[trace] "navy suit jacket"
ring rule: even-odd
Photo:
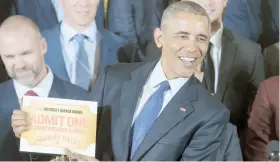
[[[229,0],[226,8],[225,9],[224,18],[223,23],[224,21],[224,26],[233,31],[240,34],[241,35],[256,42],[258,41],[260,35],[262,30],[261,25],[261,21],[260,16],[261,12],[260,7],[261,3],[260,0]],[[253,1],[255,2],[250,2],[248,1]]]
[[[236,126],[230,123],[228,123],[226,127],[223,135],[223,139],[219,149],[218,156],[216,160],[219,161],[243,161],[243,159],[241,149]]]
[[[131,161],[168,161],[185,160],[196,161],[205,160],[209,161],[216,160],[218,151],[221,144],[223,132],[229,118],[229,112],[225,107],[203,88],[200,82],[193,76],[187,82],[175,95],[164,109],[157,119],[134,155]],[[92,99],[99,102],[99,127],[97,133],[96,156],[99,160],[110,161],[114,160],[119,161],[124,161],[129,160],[129,154],[131,138],[131,126],[133,115],[137,106],[137,102],[141,94],[146,81],[157,62],[150,62],[148,63],[120,64],[109,66],[105,71],[105,75],[100,75],[92,91]]]
[[[18,140],[15,136],[12,129],[11,122],[11,118],[13,110],[21,108],[20,107],[18,102],[18,98],[16,94],[12,80],[10,80],[1,84],[0,85],[0,123],[0,129],[1,127],[0,136],[0,160],[7,161],[18,161],[22,160],[29,161],[29,157],[28,154],[19,152]],[[67,82],[61,80],[54,76],[53,84],[49,93],[49,97],[56,98],[72,99],[81,100],[89,100],[88,94],[86,91],[78,87]],[[43,159],[46,160],[51,160],[49,159]]]
[[[61,41],[60,37],[61,33],[60,28],[60,24],[55,26],[49,30],[42,32],[43,37],[46,39],[48,46],[48,50],[46,54],[45,55],[45,59],[46,63],[50,66],[54,73],[60,78],[67,81],[70,81],[66,68],[62,51]],[[117,57],[117,52],[120,47],[124,44],[125,44],[126,40],[118,36],[117,36],[111,32],[102,29],[98,29],[101,36],[100,45],[100,72],[103,72],[105,66],[107,65],[114,64],[118,62]]]
[[[31,18],[35,23],[39,25],[41,31],[46,30],[51,28],[59,23],[57,19],[56,13],[51,0],[30,0],[26,1],[20,0],[15,0],[15,5],[13,9],[13,14],[22,15]],[[98,28],[104,28],[104,2],[101,0],[97,10],[96,19],[97,24]]]
[[[261,0],[229,0],[226,8],[224,12],[224,19],[223,21],[225,26],[233,31],[242,35],[243,36],[256,42],[259,41],[265,47],[279,41],[279,0],[266,0],[267,4],[261,2]],[[268,5],[265,7],[263,6]]]
[[[161,17],[164,10],[166,6],[165,5],[166,2],[163,0],[112,0],[109,2],[108,15],[108,29],[118,35],[130,41],[131,42],[136,43],[142,53],[148,41],[153,39],[153,32],[155,28],[159,26]]]

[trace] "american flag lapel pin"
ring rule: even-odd
[[[180,111],[185,112],[186,112],[186,108],[181,107],[180,110]]]

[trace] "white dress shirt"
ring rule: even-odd
[[[58,1],[59,0],[51,0],[56,13],[57,18],[58,22],[61,22],[63,19],[64,15],[64,11],[61,5]]]
[[[75,35],[79,34],[83,34],[88,37],[84,41],[85,50],[87,54],[89,61],[89,69],[88,70],[91,76],[89,77],[94,78],[92,77],[96,75],[94,73],[95,63],[96,53],[98,45],[99,39],[98,33],[95,21],[91,24],[91,26],[81,33],[76,32],[74,29],[63,21],[62,20],[61,27],[61,39],[62,51],[66,68],[71,83],[74,84],[76,83],[76,64],[78,55],[79,45],[74,39],[72,39]]]
[[[223,28],[223,24],[221,24],[221,26],[219,30],[210,38],[210,42],[212,43],[212,47],[210,53],[213,61],[215,73],[215,80],[214,87],[215,93],[217,92],[218,80],[219,74],[219,70],[221,58],[222,46],[222,40]]]
[[[149,78],[146,82],[144,86],[142,91],[142,95],[139,99],[134,115],[132,124],[133,124],[136,118],[140,113],[142,109],[143,109],[145,104],[148,100],[151,95],[157,91],[160,86],[161,85],[158,85],[164,81],[168,80],[170,86],[170,90],[169,90],[164,93],[163,105],[159,114],[158,113],[158,117],[165,107],[179,90],[188,80],[188,78],[178,78],[170,80],[167,79],[163,71],[161,64],[161,59],[156,65],[151,74]]]
[[[33,88],[30,88],[25,86],[21,84],[15,80],[13,80],[14,87],[17,95],[18,99],[21,99],[27,92],[31,90],[37,94],[38,96],[43,97],[48,97],[52,86],[53,80],[54,77],[52,72],[50,68],[48,68],[48,73],[46,77],[37,85]]]

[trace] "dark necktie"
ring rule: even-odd
[[[170,85],[169,85],[168,81],[163,81],[160,85],[159,89],[153,94],[150,97],[145,104],[143,108],[140,113],[135,120],[134,124],[132,128],[133,130],[132,140],[131,153],[130,155],[131,159],[139,147],[146,135],[147,134],[157,118],[161,110],[163,103],[164,92],[165,92],[170,89]]]
[[[207,53],[203,61],[203,73],[204,71],[203,79],[202,83],[209,92],[213,94],[215,93],[215,86],[214,88],[215,82],[215,72],[214,65],[210,52],[211,52],[212,44],[213,43],[209,43],[209,45]]]
[[[26,96],[38,96],[38,94],[31,90],[29,91],[28,91],[23,95]]]

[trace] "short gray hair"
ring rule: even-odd
[[[191,1],[177,1],[168,6],[165,10],[162,17],[161,24],[161,29],[165,25],[170,18],[175,17],[173,16],[180,12],[184,12],[192,14],[197,15],[203,16],[207,18],[210,24],[210,19],[208,15],[208,14],[203,7],[196,3]]]

